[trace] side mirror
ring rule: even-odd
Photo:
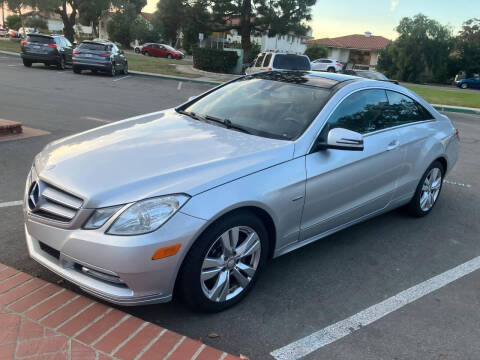
[[[327,143],[319,143],[317,147],[319,149],[335,149],[342,150],[359,151],[363,151],[364,147],[363,136],[359,133],[347,129],[341,128],[334,128],[328,132]]]

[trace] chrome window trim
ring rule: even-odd
[[[311,154],[315,144],[318,138],[322,132],[329,120],[332,115],[340,105],[344,102],[346,98],[360,91],[371,90],[376,90],[391,91],[396,92],[405,96],[413,100],[417,103],[420,103],[409,95],[404,92],[396,90],[392,90],[384,87],[376,86],[374,87],[366,87],[355,90],[343,96],[337,103],[327,116],[325,121],[315,136],[306,154]],[[414,125],[421,123],[431,122],[438,121],[431,113],[427,108],[426,110],[432,115],[432,119],[409,123],[400,125],[371,132],[361,135],[364,137],[366,137],[377,134],[382,132],[389,131],[403,127]],[[313,121],[317,120],[321,112],[317,116],[317,118]],[[387,100],[389,95],[385,94],[387,98]],[[425,108],[421,103],[420,105]],[[304,133],[307,131],[306,129]]]

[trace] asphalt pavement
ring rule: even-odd
[[[480,116],[450,114],[461,133],[460,161],[448,176],[438,203],[430,215],[421,219],[410,218],[400,209],[349,228],[270,262],[250,295],[238,306],[218,314],[194,314],[177,300],[166,304],[121,309],[192,338],[202,338],[205,343],[228,352],[245,355],[252,359],[269,359],[273,352],[383,302],[434,277],[480,256],[480,165]],[[114,121],[176,105],[197,94],[209,89],[210,85],[134,76],[112,78],[102,75],[76,75],[69,71],[61,72],[38,65],[26,70],[18,59],[0,56],[0,118],[22,122],[26,126],[48,131],[49,135],[0,143],[0,262],[80,292],[28,258],[24,238],[21,206],[1,207],[3,203],[22,199],[24,180],[34,156],[50,141]],[[350,333],[329,344],[315,343],[307,359],[479,359],[480,313],[480,271],[476,270],[363,327],[351,329]],[[214,338],[207,337],[212,332],[219,335]]]

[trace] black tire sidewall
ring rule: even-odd
[[[65,70],[65,60],[63,56],[61,56],[57,66],[58,70]]]
[[[437,203],[442,191],[443,186],[443,182],[445,174],[445,170],[442,164],[438,161],[434,161],[428,168],[423,175],[416,189],[415,194],[411,201],[408,205],[408,210],[411,215],[418,217],[422,217],[430,213],[433,209]],[[420,199],[422,191],[422,187],[426,178],[429,173],[433,168],[439,168],[442,174],[442,178],[440,186],[439,193],[436,200],[430,209],[426,211],[423,211],[420,206]]]
[[[269,246],[268,233],[264,224],[257,216],[250,212],[246,211],[239,211],[218,220],[211,225],[195,242],[185,258],[181,268],[178,289],[184,301],[193,309],[197,311],[210,312],[218,312],[233,306],[242,300],[253,287],[261,272],[267,259]],[[201,287],[200,278],[201,266],[206,255],[211,246],[217,238],[229,229],[237,226],[247,226],[256,231],[260,239],[262,249],[260,259],[256,273],[244,291],[234,298],[221,303],[212,301],[205,296]]]

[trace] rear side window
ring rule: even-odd
[[[42,36],[36,36],[28,35],[27,37],[27,41],[31,43],[46,44],[50,44],[54,43],[54,42],[53,38]]]
[[[270,63],[272,55],[271,53],[270,53],[266,55],[263,63],[263,67],[268,67]]]
[[[429,120],[433,119],[433,116],[421,105],[409,97],[393,91],[386,91],[389,101],[389,105],[385,108],[384,115],[387,121],[391,122],[394,126],[406,124],[414,122]]]
[[[79,47],[80,48],[85,50],[104,51],[109,51],[109,47],[108,45],[93,43],[81,43]]]
[[[329,130],[336,128],[343,128],[363,134],[383,129],[390,126],[386,123],[382,113],[385,105],[389,103],[384,90],[373,89],[375,90],[365,90],[359,91],[349,96],[341,103],[330,117],[327,123]]]
[[[262,67],[262,65],[265,55],[264,53],[263,53],[259,55],[255,63],[255,67]]]
[[[307,57],[290,54],[276,54],[275,59],[274,57],[273,67],[278,69],[295,70],[310,70],[310,63]]]

